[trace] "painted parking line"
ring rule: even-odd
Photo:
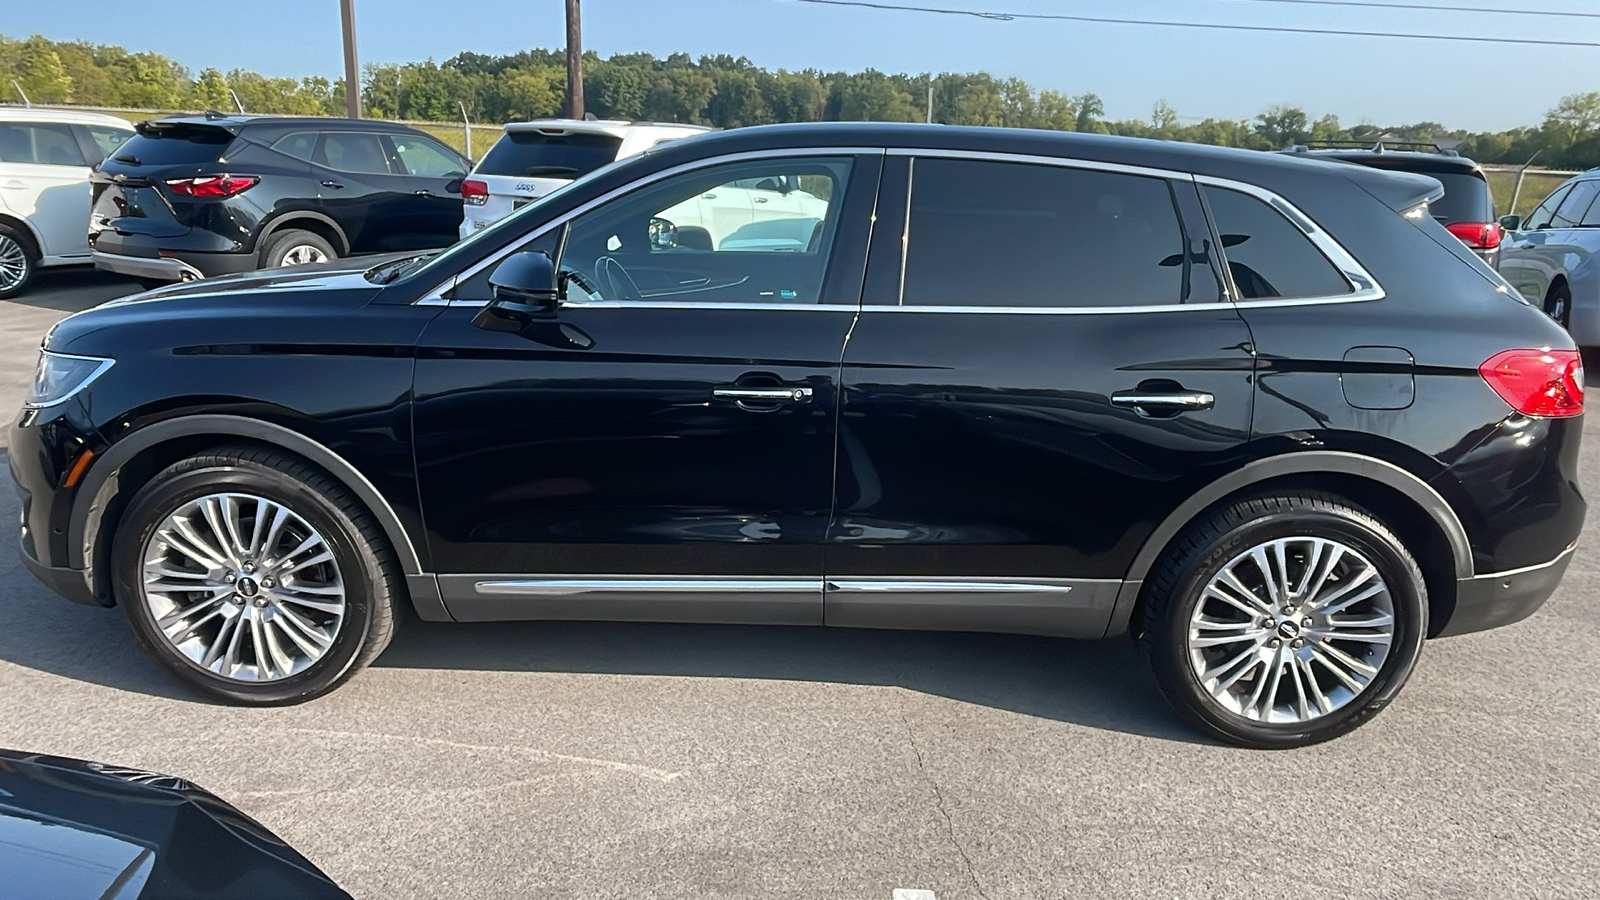
[[[937,900],[935,893],[931,890],[919,889],[895,888],[893,891],[891,900]]]

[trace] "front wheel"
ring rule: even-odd
[[[134,497],[113,541],[114,591],[141,643],[176,677],[203,693],[238,704],[275,705],[302,702],[333,689],[377,656],[392,638],[397,600],[404,596],[399,568],[379,526],[353,496],[329,475],[296,458],[264,448],[241,446],[220,449],[178,462],[156,475]]]
[[[1544,310],[1550,317],[1564,328],[1569,328],[1572,300],[1571,287],[1563,281],[1552,287],[1545,301]]]
[[[1427,629],[1427,593],[1421,570],[1401,542],[1378,519],[1331,496],[1294,493],[1242,501],[1219,510],[1185,532],[1156,568],[1142,612],[1139,638],[1165,697],[1180,714],[1206,732],[1236,745],[1266,749],[1304,746],[1339,736],[1366,722],[1394,698],[1413,670]]]

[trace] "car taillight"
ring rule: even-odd
[[[1483,363],[1478,371],[1493,390],[1518,412],[1528,416],[1557,417],[1576,416],[1584,411],[1584,375],[1581,354],[1575,350],[1551,350],[1515,349],[1501,352]]]
[[[1492,249],[1499,246],[1503,238],[1503,232],[1499,223],[1477,223],[1464,222],[1447,225],[1446,229],[1469,246],[1476,249]]]
[[[470,179],[462,182],[460,192],[466,205],[484,205],[488,198],[488,187],[485,182]]]
[[[228,175],[218,175],[166,180],[166,184],[174,193],[183,196],[202,198],[232,197],[259,183],[260,179],[256,176]]]

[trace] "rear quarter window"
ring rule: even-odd
[[[604,134],[574,133],[551,134],[518,131],[504,133],[488,152],[475,170],[475,174],[499,176],[575,178],[615,162],[622,138]]]
[[[1353,286],[1314,244],[1304,231],[1267,203],[1245,192],[1206,185],[1204,194],[1222,245],[1222,252],[1241,299],[1298,298],[1317,298],[1350,294]]]

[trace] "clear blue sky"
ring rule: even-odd
[[[1164,98],[1184,117],[1248,118],[1274,102],[1303,106],[1314,117],[1333,111],[1349,124],[1433,121],[1478,130],[1534,125],[1563,94],[1600,90],[1600,48],[1564,48],[1251,33],[1076,23],[1009,22],[830,7],[775,0],[584,0],[585,47],[601,54],[632,51],[742,54],[766,68],[908,71],[976,71],[1023,78],[1037,88],[1101,94],[1110,118],[1148,117],[1153,102]],[[275,76],[340,75],[339,0],[264,0],[235,4],[196,0],[0,0],[0,34],[99,41],[162,52],[192,69],[245,67]],[[1600,41],[1600,19],[1560,19],[1305,6],[1236,0],[919,0],[918,5],[1319,28],[1467,34]],[[562,0],[356,0],[362,62],[441,61],[463,50],[492,54],[564,45]],[[1404,0],[1438,5],[1515,7],[1600,12],[1595,0]]]

